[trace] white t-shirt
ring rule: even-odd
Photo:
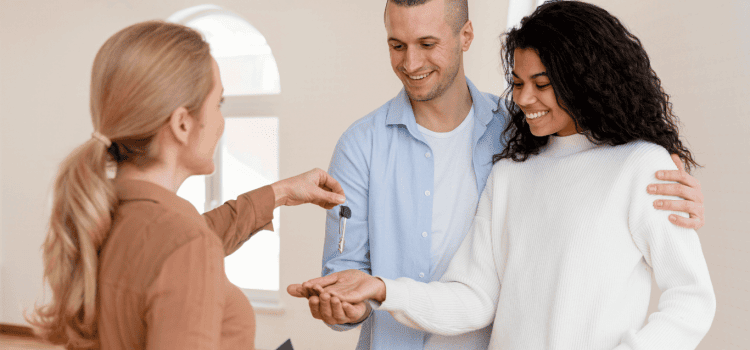
[[[419,130],[430,147],[434,163],[434,190],[431,239],[431,280],[435,281],[440,279],[463,238],[468,231],[472,222],[478,200],[477,182],[472,163],[472,142],[474,119],[473,105],[467,116],[461,124],[452,131],[442,133],[432,131],[418,125]]]
[[[473,156],[473,142],[474,110],[473,106],[463,122],[452,131],[441,133],[431,131],[421,126],[417,126],[430,147],[434,163],[434,188],[431,241],[431,265],[430,272],[432,281],[438,281],[446,270],[451,260],[470,228],[475,213],[478,200],[477,182],[472,162]],[[486,328],[459,335],[447,336],[436,334],[427,334],[424,345],[425,350],[459,349],[469,347],[486,348],[490,330]]]

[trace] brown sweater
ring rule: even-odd
[[[201,216],[189,202],[153,183],[131,180],[116,180],[115,185],[119,202],[115,214],[111,232],[100,253],[99,285],[100,309],[98,328],[102,349],[254,349],[255,321],[252,307],[241,290],[229,282],[224,271],[224,257],[236,250],[258,230],[272,228],[270,224],[274,207],[274,193],[269,185],[244,194]]]

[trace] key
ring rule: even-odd
[[[340,213],[339,232],[340,236],[339,247],[339,253],[343,253],[345,242],[345,236],[346,220],[351,217],[351,211],[349,207],[342,205],[340,207]]]

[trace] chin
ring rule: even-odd
[[[530,128],[530,132],[536,137],[542,137],[551,135],[553,133],[546,133],[540,130],[535,130],[532,128]]]
[[[205,166],[198,171],[195,175],[213,175],[215,171],[215,166],[213,162],[209,165]]]

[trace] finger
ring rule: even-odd
[[[323,321],[329,324],[336,324],[336,320],[333,317],[331,306],[331,295],[324,293],[319,297],[320,301],[320,313]]]
[[[702,203],[702,199],[697,196],[697,191],[692,188],[682,184],[672,183],[666,184],[650,184],[647,189],[649,193],[658,195],[673,196],[679,197],[686,200]]]
[[[322,189],[318,188],[311,188],[310,193],[313,198],[312,203],[325,208],[329,206],[332,208],[336,205],[341,204],[345,202],[345,196],[331,192],[328,192]]]
[[[660,180],[676,182],[693,188],[700,188],[700,184],[697,179],[685,172],[680,170],[661,170],[656,172],[656,178]]]
[[[703,217],[704,213],[704,207],[701,205],[694,202],[689,201],[671,200],[663,200],[662,199],[654,201],[654,207],[657,209],[662,210],[683,212],[690,215],[690,217]]]
[[[339,324],[347,323],[347,318],[343,309],[341,301],[336,297],[332,297],[331,300],[331,306],[334,320],[335,319],[336,319],[338,325]]]
[[[682,171],[685,172],[685,168],[678,154],[670,154],[671,157],[677,168]]]
[[[338,273],[334,273],[329,275],[312,279],[303,283],[303,285],[307,288],[311,288],[315,286],[316,285],[323,287],[336,283],[338,279]]]
[[[307,289],[302,287],[302,285],[298,284],[292,284],[287,287],[287,293],[292,296],[294,297],[301,298],[307,298],[308,296]]]
[[[351,304],[347,302],[342,302],[342,307],[349,321],[348,323],[352,323],[357,321],[361,319],[364,315],[368,308],[363,304],[356,304],[357,306]]]
[[[669,215],[669,221],[676,225],[684,228],[693,229],[698,229],[703,226],[703,219],[696,217],[686,218],[682,216],[674,214]]]
[[[318,185],[326,187],[332,192],[340,195],[345,196],[344,190],[338,181],[332,177],[326,172],[321,170],[322,182]]]
[[[318,296],[311,296],[308,300],[309,307],[312,315],[315,319],[322,319],[322,317],[320,311],[320,300]]]

